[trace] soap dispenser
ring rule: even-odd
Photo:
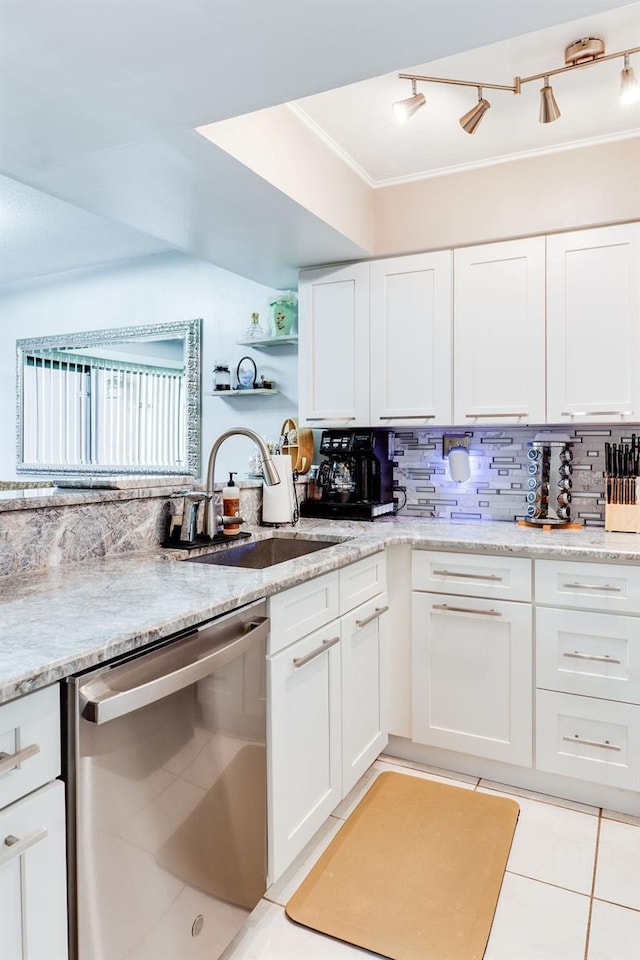
[[[223,489],[222,496],[222,512],[224,518],[233,517],[240,517],[240,510],[239,489],[233,479],[237,472],[230,472],[228,485]],[[234,535],[238,533],[240,529],[240,524],[223,525],[223,533],[226,535]]]

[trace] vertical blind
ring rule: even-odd
[[[70,358],[55,351],[40,351],[26,357],[24,371],[23,443],[25,462],[60,464],[93,464],[107,466],[176,467],[185,461],[185,398],[182,372],[173,369],[83,357]]]

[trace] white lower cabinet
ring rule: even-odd
[[[332,623],[291,645],[268,660],[267,686],[270,724],[269,735],[269,875],[272,881],[278,878],[342,798],[341,741],[341,679],[340,624]]]
[[[55,781],[0,811],[0,957],[4,960],[65,960],[67,954],[66,879],[64,785],[59,781]]]
[[[342,791],[345,796],[388,743],[387,698],[387,641],[388,597],[383,594],[343,617],[341,621],[342,649],[342,716],[343,726],[342,749]]]
[[[334,573],[317,578],[273,597],[269,603],[276,612],[291,608],[291,598],[301,610],[306,608],[306,593],[313,600],[326,585],[339,587],[340,600],[334,620],[282,648],[282,643],[297,630],[296,622],[273,618],[267,663],[268,729],[268,806],[269,882],[275,882],[387,744],[386,649],[387,600],[385,554],[378,553]],[[323,604],[324,615],[331,608]]]
[[[444,594],[432,595],[413,592],[413,609],[413,741],[420,743],[528,767],[532,762],[532,638],[531,609],[530,604],[471,598]]]
[[[58,687],[53,685],[2,705],[0,709],[0,960],[67,960],[66,850],[65,845],[65,792],[63,783],[55,778],[60,774],[60,713]]]

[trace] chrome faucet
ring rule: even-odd
[[[204,530],[205,535],[212,538],[218,533],[223,524],[222,518],[218,516],[215,505],[214,482],[215,463],[218,451],[222,443],[229,437],[238,435],[245,436],[254,441],[258,448],[262,458],[264,481],[268,487],[280,483],[280,477],[263,440],[255,431],[244,427],[235,427],[224,432],[214,441],[209,455],[207,471],[206,492],[208,499],[205,515]]]

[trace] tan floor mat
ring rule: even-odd
[[[286,906],[287,915],[299,924],[397,960],[481,960],[487,943],[519,811],[516,801],[394,772],[381,774]]]

